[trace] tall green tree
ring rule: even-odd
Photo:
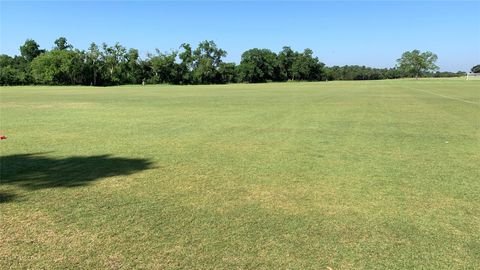
[[[3,54],[4,55],[0,55],[0,85],[21,85],[30,83],[30,78],[28,74],[28,64],[24,58],[19,56],[11,57],[7,55]]]
[[[176,62],[177,52],[174,51],[169,53],[162,53],[157,48],[157,55],[150,55],[148,61],[150,64],[152,72],[152,76],[151,77],[150,82],[157,83],[170,83],[174,84],[179,83],[179,79],[178,72],[179,68]]]
[[[254,83],[257,82],[265,82],[274,79],[275,70],[278,66],[277,57],[275,53],[267,49],[261,49],[255,48],[246,51],[242,54],[241,58],[241,62],[238,69],[239,75],[241,81]]]
[[[323,75],[323,70],[324,64],[319,61],[317,57],[313,57],[313,50],[306,48],[303,53],[298,54],[294,59],[291,70],[292,74],[292,79],[301,80],[309,80],[307,81],[321,80]]]
[[[476,65],[471,68],[471,72],[476,73],[480,73],[480,65]]]
[[[38,43],[32,39],[27,39],[24,44],[20,48],[21,55],[27,62],[31,62],[31,61],[42,53],[46,51],[39,48],[40,47]]]
[[[437,65],[435,64],[438,58],[437,55],[429,51],[423,52],[423,53],[418,50],[414,50],[412,51],[407,51],[402,54],[401,58],[397,59],[398,64],[398,68],[407,76],[409,76],[417,78],[427,72],[433,72],[439,69]]]
[[[325,72],[324,76],[330,80],[369,80],[390,79],[394,79],[402,77],[402,73],[396,68],[385,69],[373,68],[363,66],[353,65],[347,65],[342,67],[336,66],[324,68]]]
[[[122,84],[125,80],[126,75],[124,65],[121,65],[126,62],[127,57],[127,53],[126,48],[121,45],[117,42],[114,46],[109,46],[105,43],[102,44],[102,52],[101,57],[105,67],[103,75],[102,73],[102,78],[105,84],[113,85],[117,85]]]
[[[292,68],[296,58],[298,55],[298,53],[294,51],[288,46],[284,46],[282,50],[278,55],[278,62],[280,70],[279,77],[282,79],[293,80],[293,72]]]
[[[180,51],[178,55],[181,61],[179,69],[180,83],[184,84],[188,84],[192,82],[192,75],[191,73],[194,67],[194,60],[193,51],[191,45],[187,43],[183,43],[180,47]]]
[[[60,37],[54,41],[55,46],[54,49],[58,50],[62,50],[71,49],[74,47],[70,44],[68,44],[67,39],[64,37]]]
[[[127,71],[126,77],[126,81],[129,83],[134,83],[132,84],[140,83],[142,80],[141,62],[138,50],[136,49],[130,48],[126,56],[126,73]]]
[[[220,63],[219,67],[218,72],[220,76],[220,81],[217,82],[219,83],[231,83],[236,82],[237,78],[237,66],[233,63]]]
[[[457,76],[461,73],[445,72],[435,72],[438,68],[435,64],[437,56],[430,52],[413,51],[404,53],[399,60],[397,68],[381,69],[355,65],[327,67],[314,56],[311,48],[299,53],[286,45],[278,54],[266,49],[253,48],[244,52],[239,65],[222,61],[227,53],[212,41],[202,41],[195,49],[187,43],[182,44],[177,51],[162,53],[158,51],[156,55],[149,55],[143,61],[137,49],[128,49],[118,43],[111,46],[104,43],[99,47],[93,42],[87,51],[81,51],[70,45],[64,36],[55,40],[55,45],[51,51],[42,50],[34,40],[28,39],[20,48],[21,56],[12,57],[0,54],[0,85],[31,84],[62,84],[113,85],[140,83],[145,80],[150,83],[191,84],[205,84],[239,82],[257,82],[299,80],[360,80],[392,79],[406,76],[417,77],[424,75],[439,77]],[[472,68],[472,72],[480,72],[480,64]]]
[[[84,65],[85,61],[83,52],[76,50],[77,51],[69,50],[51,50],[53,51],[46,52],[40,55],[33,60],[31,64],[31,72],[35,83],[51,85],[64,85],[85,84],[85,74]]]
[[[88,76],[86,77],[90,78],[89,83],[95,86],[98,85],[99,75],[100,74],[102,74],[103,63],[102,58],[102,54],[97,44],[93,42],[92,42],[89,47],[89,48],[86,53],[87,70],[89,70],[89,74],[92,76]]]
[[[196,83],[203,84],[216,83],[220,82],[221,78],[218,70],[222,62],[222,58],[226,56],[227,54],[225,50],[218,48],[214,41],[206,41],[200,42],[197,48],[193,51],[193,59],[194,61],[192,74],[193,80]]]

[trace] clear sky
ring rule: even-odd
[[[186,42],[196,45],[201,40],[212,40],[228,52],[227,61],[239,62],[242,52],[252,47],[267,48],[277,52],[286,44],[297,50],[311,48],[320,60],[330,66],[352,64],[380,67],[393,67],[403,51],[415,49],[430,50],[438,55],[440,69],[446,71],[465,71],[480,63],[480,1],[400,1],[312,1],[302,2],[270,1],[215,1],[211,2],[195,1],[166,2],[162,1],[81,1],[77,2],[55,1],[6,1],[0,0],[0,53],[12,55],[19,54],[19,47],[28,38],[34,39],[44,48],[51,49],[54,39],[64,35],[76,48],[87,49],[91,42],[112,44],[117,41],[125,46],[139,49],[143,55],[158,48],[162,51],[177,49],[180,44]]]

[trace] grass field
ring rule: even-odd
[[[82,87],[0,87],[1,127],[8,139],[1,141],[0,269],[17,268],[47,269],[63,268],[252,269],[480,269],[480,81],[448,80],[438,79],[355,82],[246,84],[207,86],[129,86],[102,88]]]

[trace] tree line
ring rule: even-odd
[[[92,43],[87,50],[80,50],[73,47],[64,36],[55,40],[52,50],[41,49],[36,41],[29,39],[20,47],[20,54],[12,57],[4,54],[0,55],[0,85],[26,85],[31,84],[54,85],[87,85],[102,86],[145,83],[150,84],[221,84],[238,82],[257,83],[261,82],[308,81],[339,80],[367,80],[390,79],[405,77],[432,76],[458,76],[460,73],[442,72],[433,73],[439,68],[435,66],[436,55],[429,52],[421,53],[416,50],[404,53],[397,67],[381,69],[362,66],[340,66],[327,67],[318,58],[313,56],[313,51],[308,48],[299,52],[285,45],[278,54],[268,49],[253,48],[242,53],[240,64],[224,62],[227,52],[216,45],[214,41],[201,41],[196,48],[187,43],[181,44],[177,50],[163,52],[157,49],[155,53],[148,53],[145,59],[141,58],[137,49],[124,47],[118,43],[113,45]]]

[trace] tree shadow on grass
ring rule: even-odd
[[[146,159],[123,158],[106,155],[88,156],[86,157],[78,156],[63,158],[54,158],[45,156],[41,154],[18,154],[0,157],[0,183],[14,185],[33,190],[47,188],[83,186],[93,181],[108,177],[132,174],[136,172],[148,169],[152,167],[152,162]],[[3,196],[8,200],[15,198],[7,195]]]
[[[16,195],[12,193],[0,191],[0,204],[2,203],[6,203],[12,201],[16,198]]]

